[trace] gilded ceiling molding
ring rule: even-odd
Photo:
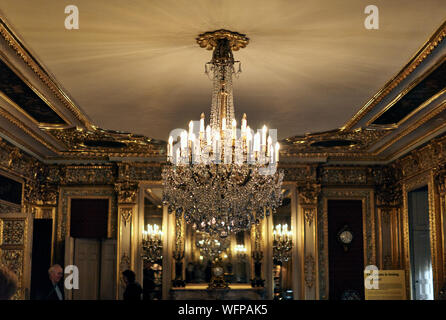
[[[446,102],[442,102],[433,110],[428,113],[428,114],[409,126],[408,125],[405,129],[383,145],[377,150],[372,155],[377,155],[389,147],[397,141],[400,140],[409,134],[417,129],[428,121],[435,117],[441,113],[446,109]],[[414,144],[419,142],[423,138],[427,135],[429,135],[434,132],[440,128],[444,127],[444,123],[435,128],[431,130],[426,134],[422,137],[414,141],[412,141],[410,145],[403,147],[407,148]],[[401,150],[399,150],[391,155],[387,157],[389,159],[395,154]]]
[[[78,158],[98,158],[121,157],[149,157],[166,155],[166,147],[165,142],[130,133],[126,133],[96,128],[89,130],[78,128],[63,129],[65,130],[55,129],[44,130],[66,146],[66,150],[58,153],[63,157]]]
[[[37,135],[26,125],[23,122],[16,118],[7,111],[0,107],[0,116],[1,116],[7,120],[12,124],[24,132],[37,142],[41,144],[47,148],[48,149],[58,154],[58,150],[56,149],[46,141]]]
[[[92,125],[85,115],[79,110],[71,100],[50,77],[47,73],[37,61],[24,47],[22,43],[6,24],[4,20],[0,17],[0,34],[9,47],[15,51],[16,53],[24,62],[50,90],[61,103],[82,123],[88,128],[92,128]]]
[[[0,169],[4,169],[3,170],[24,179],[34,179],[36,174],[37,168],[42,165],[38,160],[26,154],[18,148],[1,138],[0,139]]]
[[[380,91],[361,108],[359,112],[352,117],[340,130],[350,130],[356,124],[370,111],[417,68],[433,51],[443,40],[446,36],[446,22],[444,22],[440,28],[433,34],[416,54],[396,76],[388,82],[385,85]]]
[[[335,157],[346,158],[371,157],[367,150],[374,144],[392,132],[392,130],[386,129],[359,129],[352,131],[347,131],[335,130],[319,133],[308,134],[304,136],[298,136],[292,137],[282,140],[282,144],[281,155],[292,157],[306,155],[310,157]]]

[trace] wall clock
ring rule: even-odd
[[[343,246],[345,251],[348,251],[349,247],[350,246],[352,242],[354,237],[353,233],[351,229],[348,225],[346,225],[340,229],[337,234],[337,239]]]

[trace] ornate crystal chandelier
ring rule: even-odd
[[[280,225],[276,225],[275,229],[273,232],[273,258],[278,261],[282,262],[286,262],[291,258],[292,240],[292,234],[291,230],[288,230],[288,224]]]
[[[245,35],[223,30],[201,34],[197,40],[200,46],[213,51],[212,60],[206,64],[205,72],[213,79],[212,105],[210,116],[210,124],[205,127],[205,117],[202,113],[200,121],[190,122],[188,131],[181,129],[173,130],[168,142],[167,159],[168,164],[162,172],[164,189],[163,200],[168,207],[169,212],[175,212],[179,216],[184,216],[186,222],[192,225],[195,230],[225,237],[230,233],[248,230],[263,217],[276,210],[282,200],[281,186],[284,173],[276,170],[279,159],[279,143],[273,141],[277,136],[276,130],[268,130],[265,126],[256,133],[248,126],[246,113],[241,120],[241,125],[238,129],[234,111],[232,82],[233,76],[241,72],[240,63],[234,60],[232,51],[246,47],[249,40]],[[234,65],[238,65],[237,72]]]
[[[142,256],[144,260],[151,262],[155,262],[162,258],[162,232],[157,224],[152,225],[148,223],[147,230],[144,230],[143,233],[142,247],[143,251]]]

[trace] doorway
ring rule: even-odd
[[[362,200],[328,200],[327,206],[328,210],[328,239],[329,261],[329,300],[364,300],[364,258]],[[342,241],[347,233],[352,236],[345,238],[352,241]]]
[[[113,300],[115,296],[116,283],[115,279],[116,261],[115,257],[116,247],[116,240],[102,239],[104,240],[94,239],[86,239],[78,238],[71,241],[74,245],[74,249],[73,264],[79,269],[79,290],[73,290],[73,300]]]
[[[410,255],[411,267],[412,300],[434,300],[433,287],[432,261],[430,243],[429,214],[428,191],[428,187],[426,186],[412,191],[408,193],[409,232]]]

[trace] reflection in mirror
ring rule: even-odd
[[[292,285],[292,262],[291,251],[292,247],[291,212],[291,191],[288,189],[283,189],[283,200],[282,204],[273,215],[273,223],[274,227],[273,234],[273,268],[274,290],[274,299],[280,300],[293,298]]]
[[[144,205],[144,226],[145,224],[143,235],[143,281],[144,299],[147,300],[162,299],[162,234],[163,212],[160,192],[156,189],[147,189],[145,194]]]
[[[243,283],[247,283],[249,278],[249,255],[248,236],[247,232],[242,232],[223,238],[218,236],[196,231],[188,224],[186,230],[185,278],[187,284],[195,284],[199,283],[203,284],[211,282],[213,275],[213,267],[218,266],[222,266],[224,281],[228,284]]]

